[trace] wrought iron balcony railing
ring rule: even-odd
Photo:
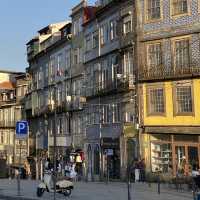
[[[171,79],[188,77],[193,77],[200,76],[200,67],[181,67],[177,68],[167,67],[160,67],[149,69],[146,66],[146,68],[140,71],[139,74],[139,80],[142,81],[154,80]]]

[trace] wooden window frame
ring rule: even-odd
[[[163,0],[160,0],[160,18],[156,19],[149,19],[148,14],[148,4],[149,0],[145,0],[144,3],[144,15],[145,15],[144,19],[145,23],[151,23],[158,22],[163,20]]]
[[[191,1],[189,0],[187,0],[187,12],[186,13],[174,14],[173,13],[173,1],[175,0],[170,0],[170,14],[171,18],[178,18],[184,16],[191,15]]]
[[[174,82],[173,85],[173,91],[172,89],[173,95],[172,94],[173,98],[173,112],[174,116],[195,116],[195,112],[194,108],[195,110],[194,103],[194,92],[193,81],[176,81],[178,82]],[[181,87],[182,85],[182,87],[187,86],[191,86],[191,91],[192,107],[192,112],[178,112],[177,109],[178,108],[177,105],[177,98],[176,89],[177,87]]]
[[[146,109],[147,117],[152,116],[164,116],[162,117],[166,116],[166,92],[165,85],[161,83],[157,84],[149,85],[147,85],[146,90]],[[164,108],[164,112],[151,112],[150,109],[150,102],[149,93],[150,89],[163,89],[163,100]]]
[[[146,61],[146,66],[149,71],[149,69],[150,65],[148,57],[149,55],[149,47],[152,45],[160,44],[161,48],[161,52],[162,66],[163,64],[163,52],[162,54],[163,50],[163,41],[161,40],[157,40],[152,42],[147,42],[146,44],[145,51],[146,57],[145,55],[146,59],[145,57]]]

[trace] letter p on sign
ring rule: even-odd
[[[27,137],[28,133],[28,122],[26,121],[18,121],[16,124],[16,137],[18,138],[22,138]]]

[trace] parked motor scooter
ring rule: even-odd
[[[38,185],[37,190],[37,195],[38,197],[42,197],[42,196],[45,191],[53,193],[54,192],[53,181],[53,175],[51,171],[48,171],[44,172],[44,177],[42,182]],[[74,187],[73,182],[66,180],[60,180],[56,182],[56,193],[58,193],[62,194],[67,197],[69,197],[71,195],[71,191],[72,191]]]

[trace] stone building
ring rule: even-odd
[[[93,10],[95,13],[89,20],[84,23],[84,39],[85,43],[84,48],[85,81],[84,85],[85,89],[85,95],[87,100],[86,107],[84,111],[87,118],[86,125],[86,134],[85,149],[87,165],[87,175],[89,179],[101,179],[106,178],[108,174],[113,179],[117,179],[125,177],[128,160],[130,161],[137,157],[137,131],[135,128],[136,123],[135,110],[135,80],[134,59],[135,21],[134,1],[114,1],[100,1]]]
[[[19,141],[15,137],[15,129],[17,121],[25,119],[25,114],[23,111],[23,100],[26,93],[27,86],[27,82],[25,73],[18,72],[2,71],[1,69],[0,74],[0,159],[2,162],[5,161],[8,166],[18,165],[23,163],[26,159],[28,155],[28,143],[26,139],[22,141],[23,144],[21,150],[22,155],[21,159],[21,163],[19,163],[19,154],[20,154],[18,146]]]
[[[160,171],[168,174],[173,172],[173,175],[180,173],[187,175],[193,170],[199,168],[200,154],[199,156],[200,148],[199,144],[200,140],[200,134],[199,95],[200,55],[200,17],[199,13],[200,7],[200,2],[197,0],[178,0],[180,1],[172,0],[143,0],[137,1],[138,15],[138,40],[139,46],[138,51],[140,96],[140,102],[141,150],[141,154],[145,159],[147,170],[151,172]]]

